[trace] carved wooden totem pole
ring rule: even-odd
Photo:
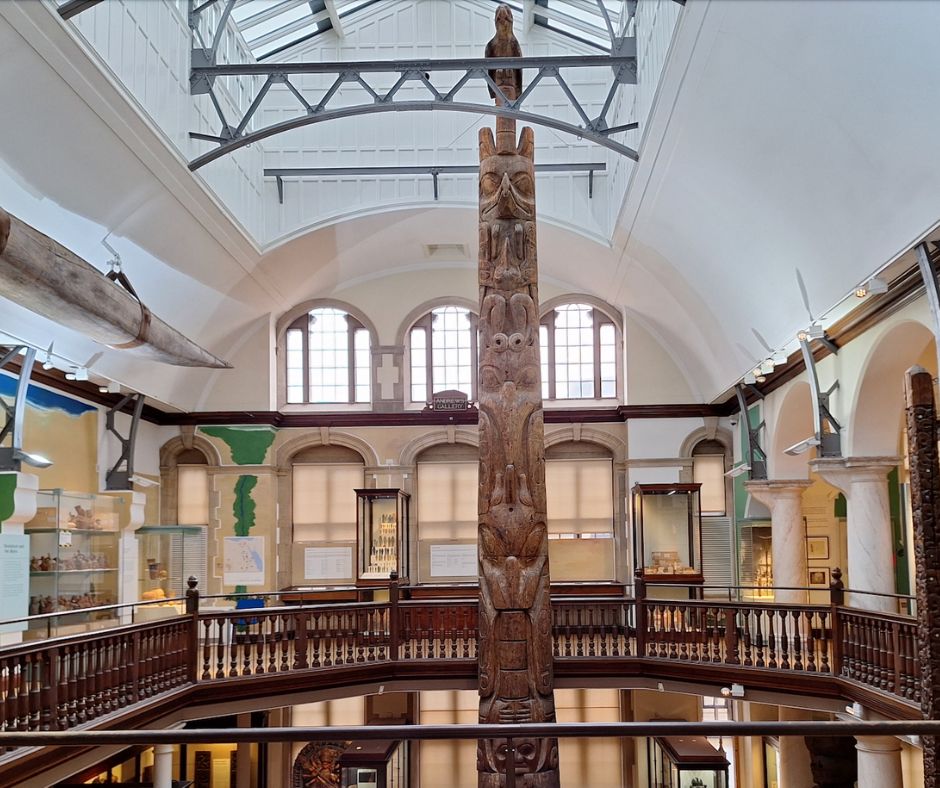
[[[937,439],[937,412],[934,399],[932,375],[921,367],[914,366],[906,374],[906,410],[914,536],[915,577],[917,606],[919,659],[921,674],[921,707],[925,719],[940,720],[940,462]],[[924,788],[940,787],[940,736],[923,736],[922,740],[924,763]]]
[[[480,131],[480,313],[479,422],[480,444],[479,491],[479,556],[480,590],[479,643],[480,723],[555,722],[544,462],[544,435],[540,376],[533,129],[524,127],[517,146],[515,120],[498,116],[495,140],[490,127]],[[558,740],[514,738],[515,785],[536,788],[558,787]],[[510,756],[507,740],[480,740],[478,747],[479,786],[494,788],[507,785],[505,773]],[[497,35],[487,44],[486,57],[518,57],[521,53],[513,32],[510,7],[501,4],[496,13]],[[521,70],[496,69],[488,73],[509,101],[521,92]]]

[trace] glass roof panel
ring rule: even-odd
[[[233,11],[233,17],[253,54],[259,59],[269,58],[289,47],[333,29],[333,18],[324,0],[238,0]],[[631,3],[626,0],[514,0],[508,3],[523,24],[524,20],[602,50],[609,51],[611,37],[608,22],[616,35],[621,35]],[[337,18],[341,19],[374,4],[380,0],[335,0],[332,5]]]

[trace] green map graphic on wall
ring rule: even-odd
[[[199,428],[203,434],[223,440],[229,448],[234,462],[239,465],[256,464],[264,464],[267,451],[273,442],[276,435],[276,430],[270,427],[205,426]]]
[[[0,475],[0,523],[4,522],[12,516],[15,510],[15,492],[17,485],[17,475],[14,473]]]
[[[234,532],[236,536],[249,536],[250,529],[255,526],[255,518],[256,504],[251,494],[258,482],[258,477],[254,475],[240,475],[237,480],[234,487],[233,513],[234,517]],[[236,585],[234,593],[247,593],[247,587],[243,585]]]

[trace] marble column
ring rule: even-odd
[[[803,587],[807,586],[805,536],[802,517],[802,492],[812,484],[809,480],[756,480],[745,483],[746,490],[768,508],[771,514],[773,568],[774,587]],[[775,590],[775,602],[782,603],[803,604],[807,603],[807,591]]]
[[[172,759],[174,747],[168,744],[160,744],[154,746],[153,788],[172,788]]]
[[[859,736],[857,740],[856,749],[858,753],[858,773],[857,788],[903,788],[903,780],[900,742],[896,738],[889,736]]]
[[[805,738],[801,736],[781,736],[779,740],[780,767],[779,782],[781,786],[813,786],[815,782],[813,778],[810,754],[805,742]],[[805,721],[811,719],[811,713],[806,710],[780,706],[779,711],[779,721]]]
[[[810,467],[826,481],[841,490],[847,499],[847,525],[848,547],[847,566],[842,568],[848,579],[846,586],[851,589],[886,594],[895,594],[894,555],[894,543],[890,519],[887,474],[898,465],[899,457],[852,457],[848,458],[823,458],[810,461]],[[874,596],[867,594],[849,594],[846,604],[863,609],[897,613],[897,600],[889,597]]]

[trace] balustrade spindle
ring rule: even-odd
[[[792,651],[793,655],[792,664],[793,669],[799,671],[803,670],[802,640],[801,617],[800,611],[794,610],[789,614],[792,618],[793,635],[792,644]],[[788,614],[784,613],[785,617]]]

